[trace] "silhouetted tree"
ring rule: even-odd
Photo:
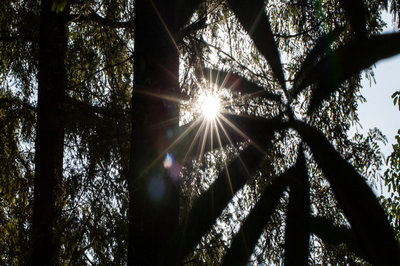
[[[193,263],[219,264],[272,263],[369,263],[386,265],[399,264],[399,249],[384,212],[366,181],[381,159],[375,144],[383,135],[374,129],[365,137],[357,135],[351,140],[347,134],[351,123],[357,122],[356,110],[359,93],[360,72],[381,59],[397,54],[399,50],[399,34],[379,35],[381,10],[387,8],[387,1],[263,1],[184,1],[139,0],[135,1],[49,1],[3,1],[0,6],[5,15],[0,18],[1,76],[0,107],[1,157],[5,161],[0,165],[1,199],[0,221],[4,226],[5,236],[0,236],[0,258],[10,264],[125,264],[151,265]],[[189,101],[208,86],[223,94],[224,109],[213,123],[192,112],[186,119],[185,112],[192,107]],[[27,256],[26,241],[34,243],[32,257]],[[33,125],[37,122],[36,147],[33,151]],[[32,225],[30,219],[33,199],[35,203]],[[38,85],[38,103],[33,99]],[[37,159],[34,173],[33,168],[33,153]],[[35,173],[35,191],[31,192]]]
[[[63,197],[62,178],[63,173],[64,127],[63,105],[65,97],[67,81],[64,61],[67,47],[66,27],[69,7],[65,7],[59,12],[55,12],[56,4],[50,0],[41,1],[40,22],[38,80],[38,94],[35,154],[34,198],[32,228],[32,254],[30,262],[33,265],[53,265],[58,264],[59,250],[60,246],[59,237],[59,222],[63,205],[62,201]]]

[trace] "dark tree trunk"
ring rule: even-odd
[[[178,107],[176,103],[158,97],[150,96],[156,94],[167,94],[178,91],[179,83],[178,79],[179,61],[178,51],[171,37],[176,36],[177,28],[174,24],[173,10],[175,1],[155,0],[137,0],[136,5],[135,32],[134,91],[132,102],[132,138],[130,169],[128,180],[130,200],[129,223],[128,265],[164,265],[168,255],[164,253],[171,242],[172,233],[178,225],[178,194],[177,185],[168,168],[164,167],[163,162],[169,145],[174,137],[174,132],[178,125]]]
[[[66,75],[64,63],[67,43],[66,34],[66,28],[67,6],[61,13],[51,12],[53,0],[41,0],[39,52],[38,91],[37,124],[36,128],[35,159],[34,198],[32,229],[32,236],[31,265],[58,265],[59,241],[58,223],[62,205],[62,187],[63,151],[64,131],[62,109],[66,86]]]

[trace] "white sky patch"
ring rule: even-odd
[[[376,127],[385,135],[388,141],[386,145],[382,142],[378,142],[382,153],[387,158],[393,150],[392,146],[395,142],[395,137],[400,127],[400,112],[397,106],[394,105],[391,96],[394,92],[400,90],[400,78],[399,74],[400,66],[400,54],[399,55],[383,60],[377,62],[373,70],[375,82],[363,78],[361,82],[362,86],[361,93],[367,102],[359,103],[358,111],[360,126],[355,126],[351,128],[349,134],[360,133],[367,135],[369,129]],[[388,33],[393,33],[398,31],[392,21],[392,16],[385,11],[382,16],[387,25],[383,30],[383,34]],[[383,188],[377,189],[373,190],[379,195],[389,196],[387,189]],[[382,176],[387,168],[384,164],[380,172]]]
[[[395,136],[400,128],[400,112],[397,106],[394,106],[391,96],[394,92],[400,90],[400,78],[399,74],[400,66],[400,55],[395,56],[378,62],[373,70],[376,83],[372,82],[364,78],[362,81],[362,88],[361,93],[367,101],[359,104],[358,112],[360,121],[362,128],[358,127],[354,128],[354,131],[366,134],[370,128],[378,127],[387,138],[388,144],[379,143],[382,152],[386,157],[390,155],[392,151],[392,146],[395,142]],[[384,12],[383,18],[387,25],[382,33],[392,33],[396,31],[395,27],[392,22],[392,18],[390,14]]]

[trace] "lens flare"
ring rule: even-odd
[[[163,164],[164,168],[168,169],[171,168],[172,164],[173,166],[174,160],[174,159],[171,153],[167,153],[164,159]]]

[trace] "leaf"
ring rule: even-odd
[[[178,229],[177,234],[176,243],[173,245],[174,251],[179,250],[177,256],[181,259],[188,255],[188,254],[201,239],[202,237],[211,227],[237,191],[241,188],[253,177],[260,165],[264,157],[264,153],[260,152],[260,150],[252,145],[250,145],[242,151],[236,159],[232,160],[227,167],[228,171],[224,170],[206,192],[201,195],[195,202],[188,215],[183,219],[182,226]],[[264,119],[265,129],[259,128],[264,131],[256,135],[257,140],[261,135],[264,142],[260,144],[265,149],[269,144],[275,131],[284,128],[284,124],[277,121],[268,123],[268,120]]]
[[[361,0],[339,0],[345,12],[345,14],[349,21],[353,29],[360,39],[367,37],[366,24],[366,8]]]
[[[273,72],[283,89],[286,88],[284,75],[280,59],[280,55],[275,42],[268,17],[265,12],[265,7],[264,0],[243,1],[241,0],[228,0],[229,5],[241,24],[253,40],[255,45],[259,51],[266,59],[270,65]]]
[[[356,171],[352,165],[345,161],[322,134],[302,121],[293,121],[292,126],[301,136],[307,143],[311,150],[318,165],[331,185],[333,192],[350,224],[362,244],[362,248],[366,253],[370,255],[372,263],[379,265],[391,265],[395,264],[400,265],[400,251],[391,228],[388,222],[387,218],[374,193],[365,181],[365,179]]]
[[[220,87],[224,87],[229,89],[233,91],[236,91],[241,93],[248,94],[253,97],[262,96],[269,100],[281,103],[282,101],[280,96],[266,91],[264,88],[245,78],[231,72],[227,72],[220,70],[205,68],[203,68],[201,72],[202,76],[211,82],[216,84]]]
[[[398,102],[399,110],[400,112],[400,100],[399,102],[400,96],[400,91],[396,91],[396,92],[392,94],[391,98],[393,99],[393,103],[395,106]]]
[[[400,51],[400,33],[394,33],[375,36],[362,40],[356,39],[333,51],[327,52],[325,56],[308,71],[307,75],[303,78],[298,86],[300,88],[304,88],[314,83],[318,84],[313,90],[308,113],[313,111],[325,99],[332,93],[337,90],[342,83],[349,78],[357,74],[362,70],[370,66],[379,60],[398,54]]]
[[[52,0],[52,4],[51,9],[52,12],[59,13],[63,11],[67,4],[67,0]]]
[[[310,196],[309,191],[310,187],[307,172],[303,150],[301,149],[298,156],[296,173],[292,179],[290,184],[289,201],[287,213],[285,236],[285,265],[307,265],[309,252],[309,241],[310,231],[309,227],[310,209]]]
[[[263,192],[261,197],[249,214],[238,232],[234,237],[230,248],[224,258],[223,265],[245,265],[248,261],[261,234],[267,225],[284,190],[295,177],[302,172],[303,165],[302,164],[300,156],[295,166],[290,169],[282,175],[273,179]]]
[[[292,98],[296,98],[298,94],[304,87],[299,86],[304,78],[308,75],[320,58],[326,54],[330,49],[331,44],[332,44],[343,31],[343,27],[339,27],[331,31],[324,34],[317,40],[315,45],[309,53],[308,53],[294,79],[293,88],[290,93]]]
[[[346,244],[347,248],[353,253],[367,261],[371,262],[369,256],[362,250],[360,245],[359,240],[354,232],[350,229],[333,225],[331,221],[326,218],[320,217],[312,217],[310,221],[310,229],[312,233],[313,233],[326,243],[331,245],[335,245]]]

